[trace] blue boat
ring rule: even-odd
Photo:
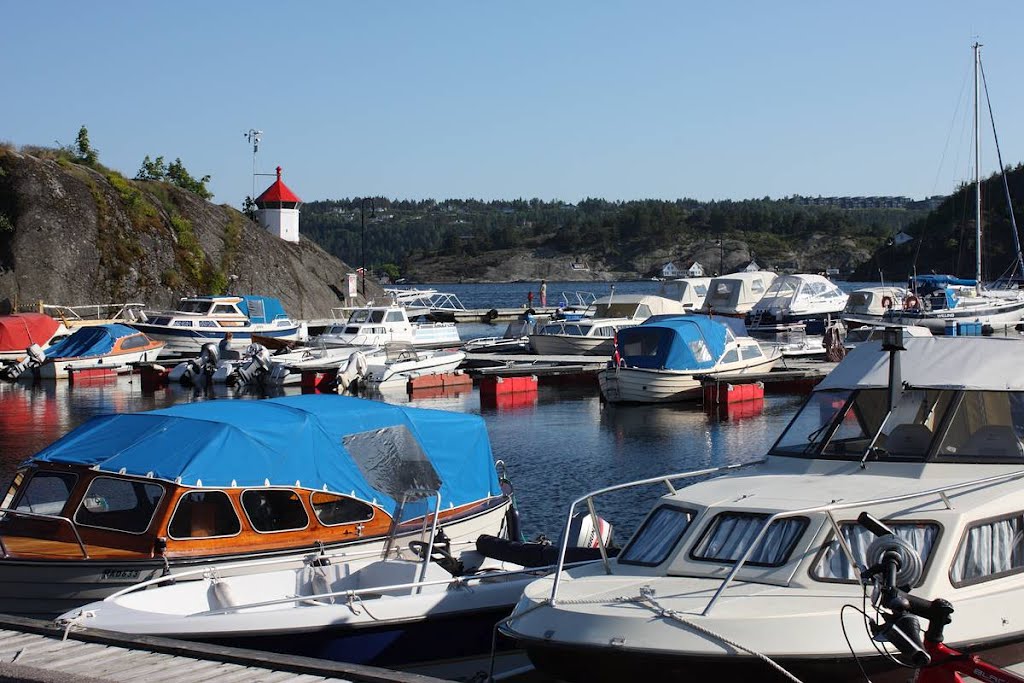
[[[253,335],[282,340],[297,340],[300,335],[300,323],[290,318],[279,300],[272,297],[253,295],[229,296],[205,296],[182,297],[174,311],[166,312],[143,311],[141,320],[131,324],[152,338],[167,342],[167,353],[177,355],[197,355],[206,343],[218,343],[230,333],[233,344],[243,347],[252,342]]]
[[[394,525],[402,543],[439,509],[439,526],[453,542],[484,534],[503,535],[510,503],[499,482],[484,422],[477,416],[391,405],[351,397],[310,395],[257,401],[224,400],[185,404],[155,411],[98,416],[51,445],[19,467],[0,522],[0,541],[7,554],[0,559],[0,612],[51,617],[136,582],[162,575],[215,564],[221,571],[252,560],[276,558],[288,566],[323,551],[380,552]]]
[[[25,378],[60,379],[68,377],[71,372],[86,370],[108,370],[120,373],[129,373],[136,363],[155,361],[166,345],[162,342],[153,340],[138,330],[122,324],[105,324],[82,327],[69,336],[43,351],[36,346],[30,348],[26,359],[3,370],[0,377],[10,380]]]

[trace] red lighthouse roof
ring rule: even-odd
[[[279,165],[276,169],[277,176],[277,180],[260,195],[255,201],[256,205],[277,204],[296,204],[301,203],[301,199],[291,191],[281,180],[282,169]]]

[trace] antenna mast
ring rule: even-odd
[[[254,129],[250,129],[245,133],[243,135],[253,147],[252,185],[252,191],[251,198],[254,202],[256,198],[255,188],[256,178],[256,157],[260,141],[264,131]]]
[[[974,52],[974,74],[975,84],[974,103],[975,107],[974,118],[975,148],[975,188],[976,208],[975,212],[976,228],[976,292],[980,294],[982,286],[982,253],[981,242],[982,238],[981,209],[980,143],[980,80],[979,75],[981,43],[976,42],[973,46]]]

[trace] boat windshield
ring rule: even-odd
[[[370,322],[375,323],[379,323],[383,321],[385,311],[377,309],[359,309],[352,312],[348,321],[349,324],[356,324]]]
[[[210,310],[212,306],[212,302],[208,300],[198,300],[182,299],[179,303],[177,312],[197,314],[207,314]]]

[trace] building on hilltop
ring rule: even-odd
[[[302,202],[281,180],[282,169],[279,165],[276,169],[277,177],[275,182],[256,198],[255,203],[258,208],[257,216],[260,224],[272,234],[286,241],[299,243],[299,207]]]

